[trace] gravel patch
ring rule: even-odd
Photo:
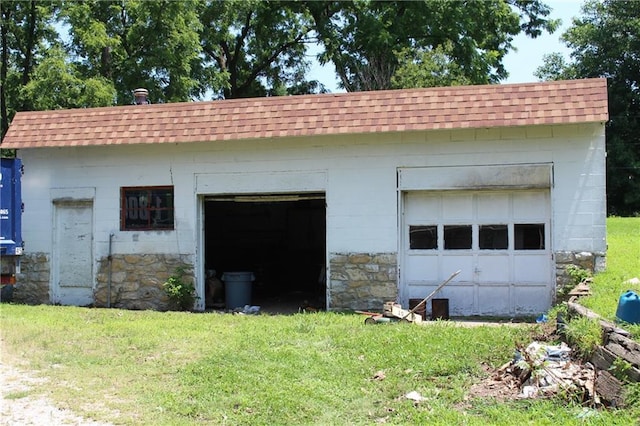
[[[48,380],[37,376],[34,372],[23,371],[4,363],[0,362],[0,425],[4,426],[47,425],[71,425],[94,426],[112,426],[112,424],[90,420],[77,415],[69,410],[56,407],[53,402],[46,398],[37,394],[37,387],[46,386]]]

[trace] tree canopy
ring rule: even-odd
[[[131,103],[131,91],[137,87],[148,88],[151,97],[168,102],[182,101],[201,94],[196,73],[191,69],[201,54],[199,32],[201,25],[194,1],[146,1],[142,0],[110,1],[64,1],[59,17],[68,26],[70,39],[68,44],[71,60],[87,78],[101,77],[111,81],[116,91],[116,104]]]
[[[513,49],[513,37],[522,32],[534,38],[544,31],[555,31],[558,21],[546,19],[551,10],[541,1],[501,0],[467,1],[432,0],[419,2],[385,1],[376,2],[357,0],[352,2],[309,2],[309,9],[315,21],[315,29],[325,50],[320,56],[321,62],[334,64],[342,86],[348,91],[378,90],[405,86],[404,78],[408,78],[411,85],[447,85],[451,83],[451,73],[460,76],[460,81],[476,84],[496,83],[509,76],[502,63],[506,54]],[[439,80],[433,72],[444,70],[446,78]],[[432,69],[429,73],[420,73],[422,66]],[[420,80],[421,74],[426,80]]]
[[[41,3],[34,1],[25,1],[17,2],[1,1],[0,6],[0,41],[1,45],[0,88],[0,119],[3,137],[7,129],[10,119],[17,110],[28,110],[34,108],[27,98],[21,96],[21,89],[29,83],[35,68],[46,53],[46,45],[55,41],[57,34],[52,24],[58,7],[52,3]]]
[[[544,65],[537,70],[537,77],[545,79],[553,79],[607,77],[608,84],[609,121],[606,128],[607,148],[607,192],[609,213],[619,215],[631,215],[640,213],[640,2],[607,0],[603,1],[590,0],[583,5],[582,16],[574,19],[572,25],[561,37],[571,50],[571,62],[564,61],[558,54],[547,56]]]
[[[502,63],[504,56],[511,50],[513,37],[520,33],[535,37],[543,31],[553,31],[557,22],[548,19],[549,9],[541,0],[472,0],[468,1],[428,0],[407,2],[359,0],[349,1],[185,0],[16,0],[0,2],[2,57],[0,104],[3,136],[14,113],[18,110],[72,108],[133,103],[132,91],[140,87],[147,88],[152,103],[324,92],[326,88],[309,77],[312,45],[319,53],[315,59],[334,66],[341,85],[347,91],[467,84],[497,83],[508,76]]]

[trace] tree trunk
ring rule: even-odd
[[[0,29],[1,47],[1,57],[0,80],[0,122],[1,132],[0,137],[3,138],[8,129],[9,126],[5,92],[7,79],[8,57],[8,49],[7,30],[6,25],[2,25]],[[11,15],[9,10],[2,8],[1,14],[3,22],[8,22]]]
[[[30,0],[30,6],[29,13],[27,18],[28,22],[26,29],[26,36],[22,72],[21,85],[24,87],[29,83],[33,66],[33,50],[36,43],[36,37],[37,13],[36,0]],[[20,110],[30,110],[26,100],[22,100]]]

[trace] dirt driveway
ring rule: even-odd
[[[5,426],[42,425],[71,425],[94,426],[110,426],[110,423],[97,422],[78,416],[69,410],[57,408],[48,398],[38,395],[37,387],[47,386],[47,379],[37,377],[34,373],[22,371],[0,361],[0,425]]]

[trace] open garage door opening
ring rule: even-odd
[[[245,303],[259,307],[263,312],[286,313],[326,308],[326,210],[325,195],[321,193],[305,193],[301,194],[271,194],[208,196],[204,199],[205,266],[208,278],[205,283],[205,309],[235,308],[229,304]],[[239,278],[241,287],[231,287],[228,277]],[[219,283],[226,278],[228,290]]]

